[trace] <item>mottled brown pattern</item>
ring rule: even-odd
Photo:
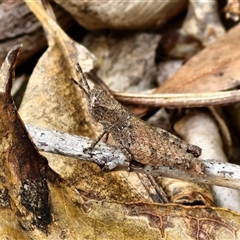
[[[81,75],[82,83],[77,85],[84,91],[87,98],[89,113],[92,118],[103,125],[104,133],[110,133],[117,145],[122,148],[129,158],[143,164],[147,164],[153,166],[166,166],[172,168],[180,169],[185,171],[188,170],[201,174],[203,171],[203,167],[201,163],[197,164],[193,164],[193,160],[200,155],[201,151],[199,147],[189,144],[164,130],[160,129],[157,131],[146,123],[131,113],[106,92],[101,89],[90,89],[79,65],[78,66],[78,70]],[[95,141],[98,142],[100,138]]]

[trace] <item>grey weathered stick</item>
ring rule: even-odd
[[[126,157],[119,149],[114,146],[102,143],[98,143],[91,153],[92,155],[83,152],[85,148],[91,145],[92,140],[86,137],[74,136],[66,133],[62,133],[33,126],[26,125],[27,129],[32,137],[34,142],[39,149],[39,150],[61,155],[66,156],[74,157],[78,159],[94,162],[100,166],[107,164],[110,170],[122,170],[129,171],[129,165]],[[215,160],[201,160],[205,167],[205,176],[200,176],[197,174],[189,174],[189,172],[177,169],[171,169],[168,167],[153,167],[146,165],[132,168],[132,171],[150,174],[154,176],[158,176],[167,177],[202,183],[227,187],[240,190],[240,166],[228,163],[222,163]]]
[[[85,137],[72,135],[65,133],[61,133],[57,131],[44,129],[43,128],[27,125],[26,126],[35,143],[39,150],[52,153],[84,160],[90,161],[95,163],[101,167],[105,166],[106,162],[110,170],[111,170],[117,167],[119,168],[123,167],[123,169],[127,170],[129,164],[128,163],[125,155],[117,147],[105,144],[106,143],[99,142],[91,152],[84,153],[84,149],[86,149],[91,145],[93,141],[89,138]]]

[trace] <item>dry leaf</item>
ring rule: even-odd
[[[157,180],[158,184],[162,187],[167,196],[169,200],[169,202],[174,203],[182,204],[195,206],[199,205],[214,206],[214,202],[212,194],[210,189],[208,185],[193,183],[194,182],[181,181],[176,179],[166,178],[161,178],[160,176]]]
[[[166,81],[155,93],[171,93],[204,92],[211,92],[229,89],[233,88],[238,86],[240,82],[239,79],[239,74],[238,74],[240,62],[240,52],[235,50],[239,48],[240,29],[240,25],[233,28],[223,37],[219,39],[212,44],[210,44],[204,49],[193,57],[173,76]]]
[[[72,40],[65,34],[55,21],[48,17],[42,6],[35,2],[27,2],[28,6],[34,11],[36,15],[41,21],[46,30],[49,32],[49,47],[42,58],[39,60],[38,64],[33,73],[26,90],[20,109],[20,113],[25,122],[30,122],[37,125],[48,128],[50,124],[53,128],[59,124],[62,132],[66,132],[91,136],[95,136],[95,124],[90,122],[91,120],[86,113],[86,107],[84,98],[82,96],[81,92],[76,90],[69,78],[71,76],[77,78],[75,67],[76,61],[80,62],[83,66],[84,71],[90,71],[93,67],[93,62],[95,58],[86,48]],[[31,111],[39,104],[37,111]],[[69,111],[68,116],[67,117],[64,113]],[[81,127],[77,124],[75,123],[81,123]],[[59,115],[60,111],[63,113]]]
[[[2,198],[1,202],[2,207],[11,208],[12,204],[14,213],[19,215],[18,220],[23,227],[28,230],[32,230],[36,227],[46,233],[48,225],[52,220],[50,212],[49,197],[49,190],[47,184],[47,177],[48,167],[47,160],[42,156],[38,152],[28,135],[26,128],[19,117],[11,95],[10,96],[11,91],[12,81],[14,77],[14,68],[20,47],[20,45],[17,45],[9,52],[2,66],[0,73],[0,104],[1,108],[0,119],[0,135],[1,143],[0,147],[1,173],[1,192]]]
[[[71,0],[67,1],[59,0],[54,0],[69,12],[71,13],[78,23],[88,29],[93,30],[106,28],[115,29],[143,29],[156,27],[163,24],[168,20],[182,11],[186,7],[187,3],[185,0],[181,1],[132,1],[129,2],[127,1],[82,1]]]

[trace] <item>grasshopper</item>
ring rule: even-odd
[[[77,70],[80,75],[80,83],[73,79],[72,79],[82,90],[86,96],[89,113],[93,120],[103,125],[103,131],[93,143],[90,148],[91,149],[102,139],[105,134],[111,134],[117,146],[119,146],[127,156],[130,162],[132,161],[141,164],[153,166],[164,166],[186,170],[194,167],[191,161],[201,155],[201,149],[197,146],[189,144],[172,134],[160,128],[157,130],[136,116],[123,106],[105,91],[106,90],[96,88],[90,89],[90,87],[79,64],[77,64]]]

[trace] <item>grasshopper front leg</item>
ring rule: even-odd
[[[84,152],[93,150],[93,149],[101,140],[104,136],[106,133],[108,136],[109,132],[105,130],[103,130],[99,136],[94,140],[93,141],[90,146],[89,148],[84,149]]]

